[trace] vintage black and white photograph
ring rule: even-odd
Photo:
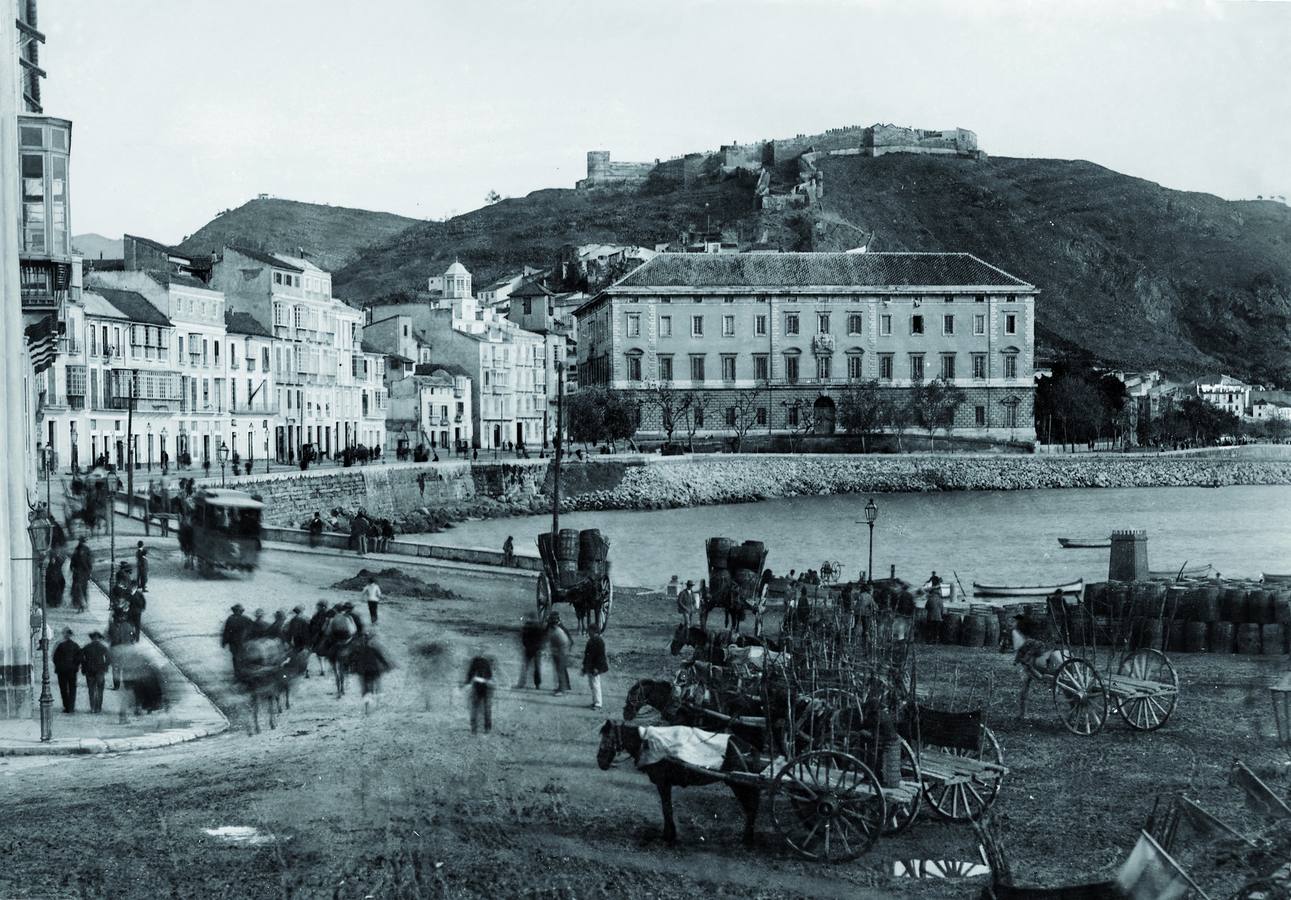
[[[0,1],[0,900],[736,900],[1291,900],[1291,0],[110,0]]]

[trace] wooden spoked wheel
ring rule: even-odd
[[[802,856],[813,860],[839,863],[854,860],[870,848],[883,830],[887,815],[885,800],[879,782],[873,771],[852,755],[830,750],[819,750],[794,758],[781,769],[772,784],[770,800],[773,822],[787,844]]]
[[[907,740],[900,739],[901,755],[900,771],[902,784],[915,786],[910,800],[904,802],[896,801],[887,802],[885,824],[882,832],[883,836],[893,836],[904,832],[912,825],[918,816],[922,807],[923,793],[920,787],[922,783],[922,774],[917,757]]]
[[[923,795],[938,816],[947,820],[961,823],[979,820],[996,800],[1002,786],[1003,772],[995,770],[982,770],[963,780],[945,781],[928,780],[924,784]],[[981,751],[975,751],[962,748],[925,745],[923,751],[970,759],[999,766],[1003,766],[1003,752],[998,740],[989,728],[983,728]]]
[[[1102,680],[1094,666],[1082,658],[1074,658],[1064,662],[1054,677],[1053,696],[1055,706],[1066,728],[1074,734],[1085,736],[1096,734],[1103,728],[1108,712],[1108,696]]]
[[[599,592],[599,596],[603,598],[600,608],[593,613],[593,619],[602,631],[607,629],[613,602],[613,586],[608,575],[602,576]]]
[[[536,597],[536,605],[537,611],[540,616],[544,617],[549,613],[552,603],[552,593],[551,588],[545,573],[541,572],[537,576]]]
[[[1139,731],[1154,731],[1166,723],[1177,705],[1179,685],[1177,674],[1167,657],[1159,650],[1144,648],[1132,652],[1123,659],[1118,668],[1118,675],[1134,681],[1118,682],[1115,700],[1118,713],[1129,726]]]

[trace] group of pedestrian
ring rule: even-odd
[[[534,689],[542,689],[542,653],[545,645],[550,655],[555,683],[554,694],[558,696],[572,690],[569,674],[574,639],[562,622],[558,612],[552,611],[544,622],[534,613],[527,613],[522,623],[520,637],[523,660],[520,676],[514,689],[526,689],[528,680],[532,678]],[[581,672],[587,677],[592,697],[591,708],[599,710],[602,706],[600,676],[608,672],[608,663],[603,636],[597,626],[591,626],[589,637],[585,646]]]
[[[89,704],[91,713],[101,713],[106,676],[112,664],[112,655],[104,640],[104,635],[97,631],[92,631],[86,644],[82,646],[76,642],[72,628],[65,628],[62,633],[63,638],[53,649],[52,660],[57,678],[64,713],[71,714],[75,712],[78,691],[77,678],[78,672],[84,676]]]
[[[395,529],[392,521],[387,518],[374,519],[360,508],[350,522],[349,531],[349,548],[361,555],[365,555],[369,552],[388,552],[390,542],[395,536]],[[323,523],[320,513],[315,512],[315,516],[310,522],[308,527],[311,545],[316,547],[323,530]],[[332,527],[336,528],[337,520],[333,512]]]

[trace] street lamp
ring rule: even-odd
[[[50,549],[53,524],[47,513],[47,506],[45,510],[36,510],[29,514],[28,532],[33,552],[33,559],[37,572],[35,580],[39,594],[41,639],[42,671],[41,693],[39,699],[40,725],[40,742],[50,742],[52,738],[52,708],[53,702],[49,674],[49,636],[47,618],[47,596],[44,588],[45,582],[44,560]]]
[[[873,550],[874,528],[878,515],[878,508],[871,497],[864,508],[865,521],[869,528],[869,547],[868,570],[867,568],[869,582],[873,584]]]
[[[163,426],[160,431],[160,443],[161,441],[160,451],[163,455],[167,453],[167,430],[165,426]],[[168,460],[163,466],[163,475],[168,475]]]
[[[50,442],[46,442],[42,449],[42,461],[45,469],[47,493],[46,508],[48,510],[52,508],[51,503],[51,487],[54,464],[54,450]]]
[[[217,456],[221,469],[221,486],[225,487],[225,469],[229,456],[229,449],[226,442],[222,441],[217,451]]]

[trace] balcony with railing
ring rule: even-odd
[[[273,416],[279,414],[279,405],[277,402],[267,403],[262,403],[258,401],[248,403],[243,402],[233,404],[230,408],[230,412],[235,415],[250,415]]]

